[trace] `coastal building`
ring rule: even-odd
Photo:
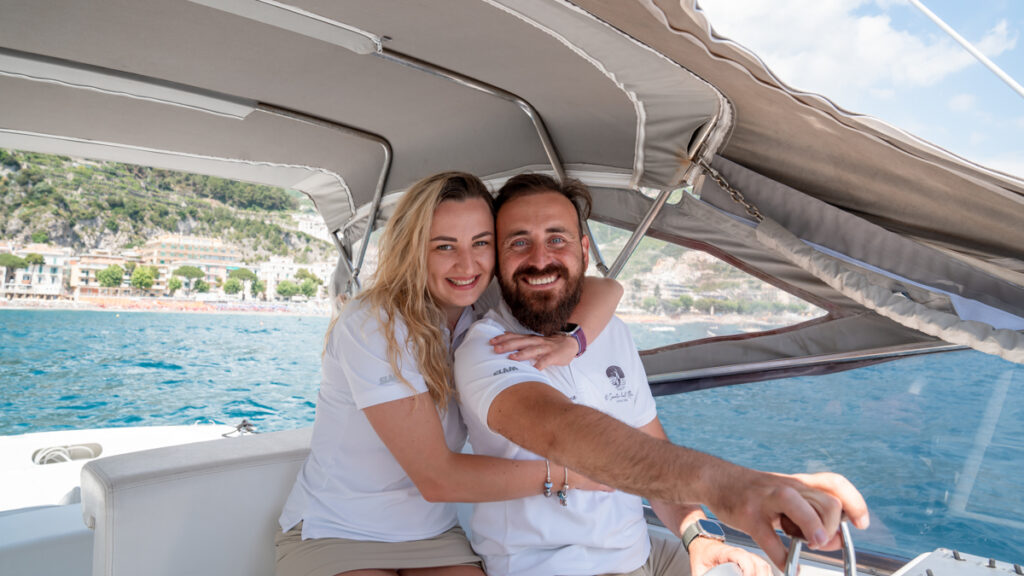
[[[318,292],[314,298],[318,299],[327,297],[327,290],[328,282],[333,272],[334,264],[326,261],[311,263],[296,263],[291,257],[271,257],[268,261],[260,263],[255,270],[259,279],[265,284],[266,288],[265,292],[269,300],[275,298],[277,285],[285,280],[297,283],[302,283],[296,278],[299,270],[304,269],[321,280]]]
[[[143,262],[148,265],[163,266],[168,266],[177,261],[196,261],[225,266],[236,263],[241,259],[241,253],[237,246],[225,243],[219,239],[206,237],[168,234],[153,238],[146,242],[138,251]]]
[[[269,299],[273,299],[275,295],[278,283],[285,280],[293,281],[298,269],[305,266],[296,264],[292,258],[288,257],[271,257],[268,261],[260,263],[256,271],[258,277],[265,286],[265,293]]]
[[[72,255],[72,249],[48,244],[30,244],[19,248],[9,243],[6,252],[24,259],[31,254],[42,258],[42,263],[36,262],[24,268],[2,269],[4,272],[0,276],[0,295],[6,298],[27,298],[58,299],[63,293],[65,284],[68,277],[68,265]]]
[[[202,279],[212,287],[221,285],[225,282],[230,271],[245,266],[239,262],[213,262],[205,260],[195,259],[178,259],[170,261],[167,272],[161,271],[161,279],[165,287],[166,281],[178,268],[185,266],[194,267],[200,269],[205,275]]]
[[[319,214],[313,213],[308,214],[294,214],[292,217],[295,222],[296,228],[299,231],[314,237],[328,242],[332,241],[323,218]]]
[[[212,286],[222,284],[230,270],[244,266],[240,263],[241,253],[238,247],[215,238],[185,235],[166,234],[151,239],[138,249],[140,259],[143,264],[157,268],[159,274],[152,289],[156,293],[165,293],[168,281],[174,271],[183,266],[193,266],[205,272],[204,280]]]
[[[110,250],[96,250],[87,254],[71,258],[69,262],[70,274],[69,285],[76,299],[81,296],[124,296],[131,295],[130,276],[127,271],[132,266],[139,265],[138,255],[131,253],[127,256],[121,253],[116,254]],[[101,285],[99,278],[100,272],[113,265],[121,267],[125,272],[121,284],[115,287],[105,287]],[[129,259],[131,255],[136,259]]]

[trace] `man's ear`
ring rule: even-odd
[[[584,273],[588,269],[589,265],[590,240],[587,235],[583,234],[581,239],[581,243],[583,251],[583,267]]]

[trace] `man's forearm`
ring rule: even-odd
[[[679,504],[657,499],[650,499],[651,507],[661,522],[677,537],[681,537],[683,531],[687,525],[699,519],[706,517],[701,506],[693,504]],[[659,419],[656,417],[645,425],[637,429],[656,439],[669,440]]]
[[[492,429],[525,448],[600,482],[627,492],[679,504],[713,503],[720,492],[715,488],[730,479],[736,479],[750,471],[704,453],[672,444],[666,440],[655,438],[591,408],[571,403],[559,393],[542,383],[524,383],[505,391],[495,399],[489,417],[489,424]]]
[[[590,408],[573,404],[562,394],[541,382],[525,382],[502,391],[491,403],[487,423],[491,429],[523,447],[607,485],[632,493],[678,505],[704,504],[723,522],[748,533],[779,568],[785,563],[786,550],[775,531],[788,519],[815,548],[836,549],[839,544],[838,528],[841,515],[845,510],[859,529],[869,525],[867,507],[862,496],[848,480],[836,474],[780,475],[743,468],[715,457],[656,438]]]

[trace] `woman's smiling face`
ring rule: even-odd
[[[450,200],[442,202],[434,211],[427,248],[427,288],[434,301],[445,313],[451,328],[465,307],[473,304],[481,295],[490,281],[495,266],[494,225],[492,214],[486,202],[478,197],[462,201]]]

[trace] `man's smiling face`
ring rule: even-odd
[[[498,242],[499,277],[503,294],[513,313],[526,327],[545,335],[557,332],[565,323],[578,302],[588,259],[589,240],[581,236],[576,209],[570,200],[561,194],[552,191],[527,194],[513,198],[502,205],[497,215],[496,226]]]

